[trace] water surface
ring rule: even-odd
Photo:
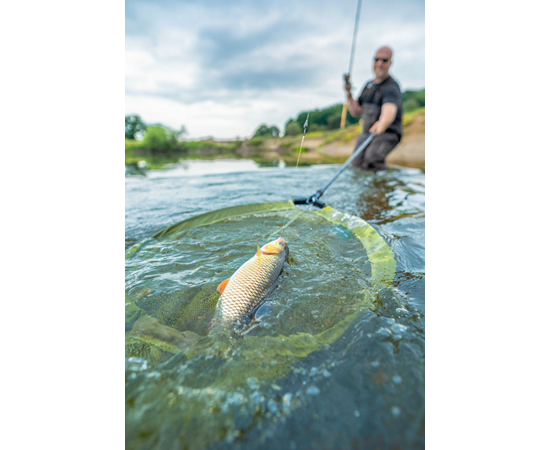
[[[139,257],[127,259],[127,294],[134,297],[155,289],[150,301],[140,297],[137,303],[177,330],[187,329],[204,340],[206,351],[193,358],[176,355],[158,362],[153,358],[128,357],[126,375],[127,407],[127,447],[136,448],[424,448],[424,172],[399,168],[377,175],[351,170],[344,172],[321,199],[336,209],[366,219],[393,249],[398,267],[393,288],[374,291],[372,305],[362,308],[357,318],[338,340],[301,358],[270,354],[269,339],[298,332],[313,336],[331,325],[320,319],[336,320],[365,298],[362,292],[369,289],[370,267],[358,240],[341,228],[315,222],[285,229],[294,261],[289,263],[286,275],[258,313],[259,324],[248,332],[249,341],[218,344],[206,336],[207,323],[189,325],[179,306],[215,285],[251,256],[256,239],[265,235],[272,222],[281,223],[278,217],[262,217],[195,230],[183,244],[168,240],[147,245]],[[333,176],[338,166],[316,166],[301,168],[261,168],[250,160],[197,162],[126,176],[126,245],[127,249],[165,227],[201,213],[242,204],[279,201],[312,194]],[[252,363],[265,364],[270,377],[242,377],[242,386],[230,375]],[[172,309],[159,315],[165,297],[181,292],[191,293],[170,304]]]

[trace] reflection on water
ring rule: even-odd
[[[368,267],[364,270],[356,241],[346,228],[331,226],[325,229],[303,226],[288,230],[295,243],[294,263],[287,278],[259,312],[263,326],[254,327],[249,340],[239,343],[226,340],[197,341],[206,351],[194,357],[176,354],[160,365],[146,358],[126,358],[127,448],[349,448],[424,448],[424,172],[416,169],[396,169],[377,175],[350,170],[343,173],[321,199],[338,210],[366,219],[394,250],[397,267],[394,287],[374,292],[376,307],[362,310],[360,316],[337,341],[301,357],[269,353],[273,347],[268,344],[278,326],[285,326],[308,332],[327,324],[318,322],[320,307],[334,307],[336,315],[353,306],[331,288],[342,282],[339,293],[349,285],[346,276],[357,282],[357,292],[369,279]],[[235,205],[277,201],[311,195],[333,176],[338,166],[315,166],[304,168],[261,168],[254,164],[210,161],[197,163],[192,174],[179,166],[126,178],[126,244],[128,248],[167,226],[201,213]],[[153,295],[150,300],[140,299],[138,304],[153,308],[163,307],[162,295],[173,295],[173,287],[203,277],[187,294],[205,308],[206,291],[240,263],[239,257],[246,260],[262,225],[258,223],[250,230],[244,226],[225,252],[223,244],[232,233],[221,228],[196,230],[193,242],[156,243],[148,264],[128,263],[127,278],[128,294]],[[148,325],[183,346],[205,334],[200,326],[181,336],[172,336],[159,323],[137,317],[131,326],[138,332]],[[271,373],[282,370],[278,380],[267,384],[259,376],[242,375],[240,381],[214,375],[239,368],[245,372],[250,363]],[[175,302],[158,316],[177,329],[186,327]],[[304,288],[321,306],[308,309]],[[317,245],[321,249],[310,265],[304,262]],[[158,292],[146,294],[154,284],[166,287]],[[341,247],[337,256],[325,253]],[[307,332],[301,345],[308,347]],[[174,251],[184,252],[176,261]]]
[[[195,160],[187,160],[172,164],[167,164],[163,170],[149,171],[148,176],[152,178],[181,177],[233,173],[258,170],[259,168],[258,164],[251,160],[244,159],[240,160],[223,159],[209,161]]]

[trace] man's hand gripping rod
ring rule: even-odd
[[[322,188],[317,191],[309,197],[305,198],[292,199],[295,205],[302,204],[311,204],[320,208],[324,208],[326,205],[322,202],[319,201],[320,198],[328,188],[345,169],[349,166],[370,143],[373,139],[375,135],[370,133],[365,140],[354,152],[342,166],[332,179]]]

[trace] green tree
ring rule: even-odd
[[[327,128],[330,129],[336,129],[340,127],[341,119],[341,113],[340,115],[336,114],[329,116],[327,120]]]
[[[308,132],[314,132],[323,131],[327,130],[327,125],[321,125],[316,123],[312,123],[314,124],[308,125]]]
[[[322,109],[317,109],[309,112],[308,127],[309,131],[332,129],[336,129],[339,128],[343,106],[343,104],[338,104]],[[302,112],[297,117],[296,121],[302,129],[306,119],[308,112]],[[355,118],[351,116],[348,109],[346,120],[346,125],[350,125],[358,123],[360,119],[360,117]]]
[[[147,126],[141,119],[139,115],[126,115],[125,118],[125,139],[135,140],[137,136],[141,135],[147,130]]]
[[[403,106],[405,111],[412,111],[411,107],[412,108],[416,106],[417,107],[413,109],[417,109],[425,106],[425,89],[416,91],[408,90],[403,92],[402,95]],[[404,108],[407,104],[407,109]]]
[[[169,153],[179,149],[180,145],[177,139],[179,133],[158,124],[147,128],[142,144],[142,148],[149,150],[152,154]]]
[[[266,136],[275,137],[279,137],[280,133],[280,131],[278,127],[274,126],[269,127],[265,124],[262,124],[256,131],[253,136],[254,137],[261,137]]]
[[[269,134],[269,127],[265,124],[261,124],[255,132],[253,136],[254,137],[259,137],[264,136]]]
[[[285,136],[294,136],[302,134],[303,128],[297,121],[291,120],[286,124],[285,132]]]
[[[403,102],[403,111],[406,112],[410,112],[420,108],[420,104],[416,97],[412,97],[410,98],[409,98]]]
[[[425,107],[425,89],[418,91],[417,96],[416,96],[419,102],[420,106],[421,107]]]

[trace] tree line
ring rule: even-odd
[[[159,124],[148,125],[143,121],[139,115],[134,114],[125,116],[125,124],[126,152],[131,154],[137,151],[155,156],[170,156],[187,154],[191,154],[197,151],[206,151],[214,152],[218,154],[231,152],[240,145],[242,141],[236,140],[232,142],[217,142],[212,139],[208,139],[197,141],[184,140],[184,136],[187,132],[186,127],[182,125],[179,130],[175,130],[169,127]]]
[[[155,137],[165,135],[168,139],[172,138],[179,141],[187,132],[186,128],[183,124],[178,131],[158,123],[149,125],[144,122],[139,115],[125,115],[125,138],[129,140],[146,139],[148,134],[150,138],[155,139]]]
[[[183,124],[179,130],[175,130],[161,124],[154,124],[148,125],[142,120],[140,116],[135,114],[125,116],[125,139],[131,141],[139,140],[139,147],[153,154],[167,154],[180,152],[184,150],[185,145],[181,142],[183,137],[188,132]]]
[[[404,91],[402,94],[403,108],[404,112],[411,112],[421,108],[425,107],[425,89],[415,91]]]
[[[126,115],[125,120],[125,136],[127,140],[140,140],[139,147],[152,153],[173,153],[185,150],[189,145],[182,141],[184,136],[188,132],[183,124],[179,130],[175,130],[160,124],[147,125],[138,115]],[[337,104],[326,108],[309,111],[308,132],[332,130],[338,129],[340,126],[343,104]],[[415,91],[408,90],[402,93],[403,106],[404,112],[410,112],[425,107],[425,89]],[[296,119],[291,118],[285,123],[284,136],[297,136],[302,134],[308,111],[299,113]],[[278,127],[262,124],[255,131],[253,137],[278,137],[282,134]],[[346,125],[352,125],[358,123],[361,118],[353,118],[348,111]]]
[[[309,111],[308,128],[309,132],[332,130],[338,129],[340,127],[343,104],[338,104],[326,108]],[[416,91],[408,90],[402,93],[403,108],[404,112],[411,112],[419,109],[425,107],[425,89]],[[302,134],[308,111],[299,114],[296,119],[291,118],[285,123],[284,136],[296,136]],[[263,123],[256,131],[254,137],[266,136],[269,135],[274,136],[274,130],[280,131],[275,126],[269,127]],[[355,118],[351,116],[348,109],[346,121],[346,125],[352,125],[358,123],[360,118]]]

